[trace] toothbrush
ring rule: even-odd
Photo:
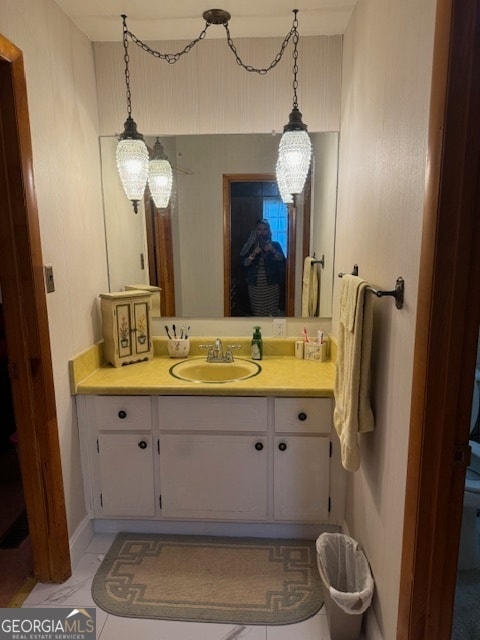
[[[188,336],[190,329],[190,325],[189,327],[188,325],[187,330],[185,334],[185,339],[189,338],[188,337]]]
[[[185,339],[185,327],[183,326],[182,325],[180,335],[180,339]]]
[[[167,325],[164,326],[168,339],[172,340],[171,339],[171,335],[170,337],[169,329]]]
[[[173,330],[174,338],[178,337],[176,335],[176,327],[174,323],[172,326]]]
[[[309,339],[308,335],[307,330],[304,326],[303,332],[305,340],[305,342],[309,343]]]

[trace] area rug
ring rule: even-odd
[[[119,533],[97,571],[92,584],[92,596],[97,605],[104,610],[118,616],[153,618],[184,621],[277,625],[290,624],[304,620],[315,614],[323,604],[320,579],[316,563],[315,541],[253,538],[242,538]]]

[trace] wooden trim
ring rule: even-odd
[[[466,465],[466,461],[455,463],[456,446],[468,444],[474,369],[480,319],[480,191],[477,184],[480,171],[480,128],[478,117],[480,110],[480,1],[438,0],[435,41],[426,192],[419,284],[411,418],[397,640],[450,639]]]
[[[288,251],[286,267],[286,288],[285,311],[287,317],[290,317],[294,315],[295,303],[295,277],[296,255],[296,240],[297,218],[297,206],[295,203],[288,206]]]
[[[230,200],[230,183],[234,176],[224,174],[223,177],[223,263],[224,285],[224,317],[231,317],[231,302],[230,298],[231,284],[231,241],[230,243],[231,231]]]
[[[172,214],[171,203],[164,209],[158,209],[150,196],[147,192],[144,197],[146,231],[150,284],[161,288],[161,317],[175,317],[175,288],[173,254]]]
[[[33,182],[32,151],[25,79],[22,52],[0,35],[0,82],[2,101],[0,112],[0,243],[0,278],[5,316],[5,328],[16,424],[19,444],[19,456],[33,556],[35,577],[44,582],[61,582],[71,575],[68,535],[61,465],[43,268],[37,208]]]

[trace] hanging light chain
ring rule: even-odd
[[[134,35],[130,30],[126,30],[126,34],[132,39],[132,41],[146,52],[152,55],[153,57],[164,60],[171,64],[177,63],[181,56],[189,52],[199,41],[203,40],[210,25],[207,21],[204,28],[199,35],[199,36],[186,45],[183,50],[176,53],[162,53],[153,49]]]
[[[128,32],[126,24],[126,15],[122,15],[123,23],[123,42],[124,52],[125,72],[124,70],[126,87],[127,109],[127,114],[130,119],[131,115],[131,101],[130,78],[129,65],[128,42]]]
[[[264,68],[256,68],[251,65],[246,64],[242,61],[232,40],[228,26],[228,23],[224,24],[227,36],[227,42],[236,59],[237,64],[249,72],[255,72],[263,76],[276,66],[281,59],[286,48],[293,35],[293,40],[295,43],[295,37],[296,33],[298,41],[298,30],[297,32],[298,21],[296,21],[296,9],[295,12],[295,18],[291,29],[284,39],[280,49],[268,67]]]
[[[293,108],[298,110],[298,101],[297,94],[298,82],[297,78],[298,68],[298,48],[299,34],[297,29],[298,23],[297,14],[298,10],[294,10],[294,20],[292,30],[294,30],[292,41],[294,46],[293,55],[293,80],[292,84],[293,92]]]
[[[124,29],[124,42],[126,70],[125,73],[128,77],[128,65],[127,38],[130,37],[133,42],[147,53],[156,58],[164,60],[171,64],[176,63],[184,54],[188,53],[197,43],[205,38],[207,30],[212,23],[206,21],[205,26],[198,37],[185,46],[184,49],[176,53],[162,53],[153,49],[128,30],[126,23],[126,16],[123,15]],[[298,26],[297,14],[298,10],[293,10],[294,16],[292,27],[282,42],[280,49],[268,67],[262,68],[256,68],[243,62],[231,37],[227,21],[223,25],[226,31],[227,41],[228,45],[235,57],[238,65],[243,67],[247,71],[265,75],[279,63],[290,40],[292,38],[295,46],[295,53],[299,36],[297,28]],[[127,99],[128,101],[129,89],[127,81]],[[294,67],[295,81],[296,83],[296,67]]]

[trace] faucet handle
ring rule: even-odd
[[[227,345],[227,348],[225,354],[225,361],[228,362],[233,362],[234,360],[232,349],[242,349],[241,345]]]

